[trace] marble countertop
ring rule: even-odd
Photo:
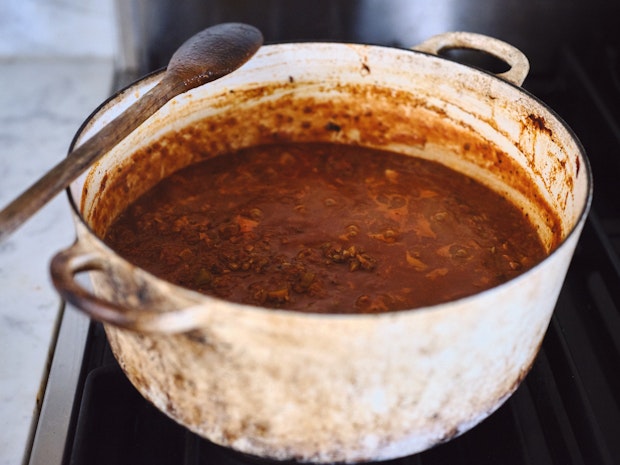
[[[71,244],[75,236],[66,195],[62,193],[0,245],[0,366],[0,416],[5,426],[0,429],[0,465],[19,464],[27,458],[31,440],[31,432],[36,423],[55,338],[63,306],[50,281],[48,269],[50,259],[55,252]],[[112,87],[113,65],[111,58],[66,58],[48,59],[0,59],[0,209],[65,156],[72,138],[82,122],[109,94]]]

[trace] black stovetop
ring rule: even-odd
[[[525,87],[556,110],[576,132],[586,148],[594,171],[595,193],[592,211],[578,246],[540,353],[529,374],[514,395],[495,413],[476,427],[458,438],[420,454],[383,463],[436,465],[441,464],[587,465],[620,463],[620,249],[620,124],[620,48],[604,43],[588,49],[576,47],[563,49],[557,74],[527,79]],[[112,356],[100,324],[92,324],[86,354],[80,394],[76,400],[72,425],[74,435],[67,445],[64,463],[73,465],[126,464],[219,464],[266,463],[259,459],[238,455],[198,437],[162,414],[141,397],[125,378]]]

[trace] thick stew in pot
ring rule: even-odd
[[[164,179],[127,208],[108,229],[104,241],[131,262],[173,283],[235,302],[278,308],[327,313],[380,312],[408,309],[443,302],[470,295],[506,281],[531,268],[547,254],[529,219],[509,201],[476,181],[434,162],[369,148],[323,143],[297,143],[253,147],[191,165]]]

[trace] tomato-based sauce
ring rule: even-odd
[[[127,208],[108,229],[104,240],[127,260],[175,284],[239,303],[323,313],[380,312],[407,309],[443,302],[470,295],[509,280],[535,265],[547,255],[535,230],[523,213],[506,199],[481,184],[438,163],[374,149],[332,144],[284,144],[253,147],[192,165],[164,179]]]

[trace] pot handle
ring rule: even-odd
[[[529,61],[525,55],[517,48],[507,43],[495,38],[480,34],[467,32],[448,32],[431,37],[420,44],[411,49],[431,54],[438,55],[444,50],[451,49],[468,49],[480,51],[487,53],[503,61],[510,66],[509,70],[505,72],[496,74],[496,76],[516,85],[521,86],[528,74],[530,68]]]
[[[72,246],[57,253],[53,258],[50,265],[50,270],[53,283],[59,293],[64,300],[82,311],[95,320],[124,329],[145,333],[159,333],[172,334],[190,331],[198,328],[203,322],[205,314],[204,308],[190,303],[184,308],[174,311],[163,309],[156,304],[156,299],[143,299],[139,297],[130,300],[132,304],[121,304],[96,296],[91,290],[79,283],[76,279],[78,274],[92,271],[101,272],[109,276],[113,276],[119,273],[118,266],[124,266],[118,263],[112,264],[109,258],[100,252],[84,246],[77,240]],[[126,271],[131,274],[132,270],[128,268]]]

